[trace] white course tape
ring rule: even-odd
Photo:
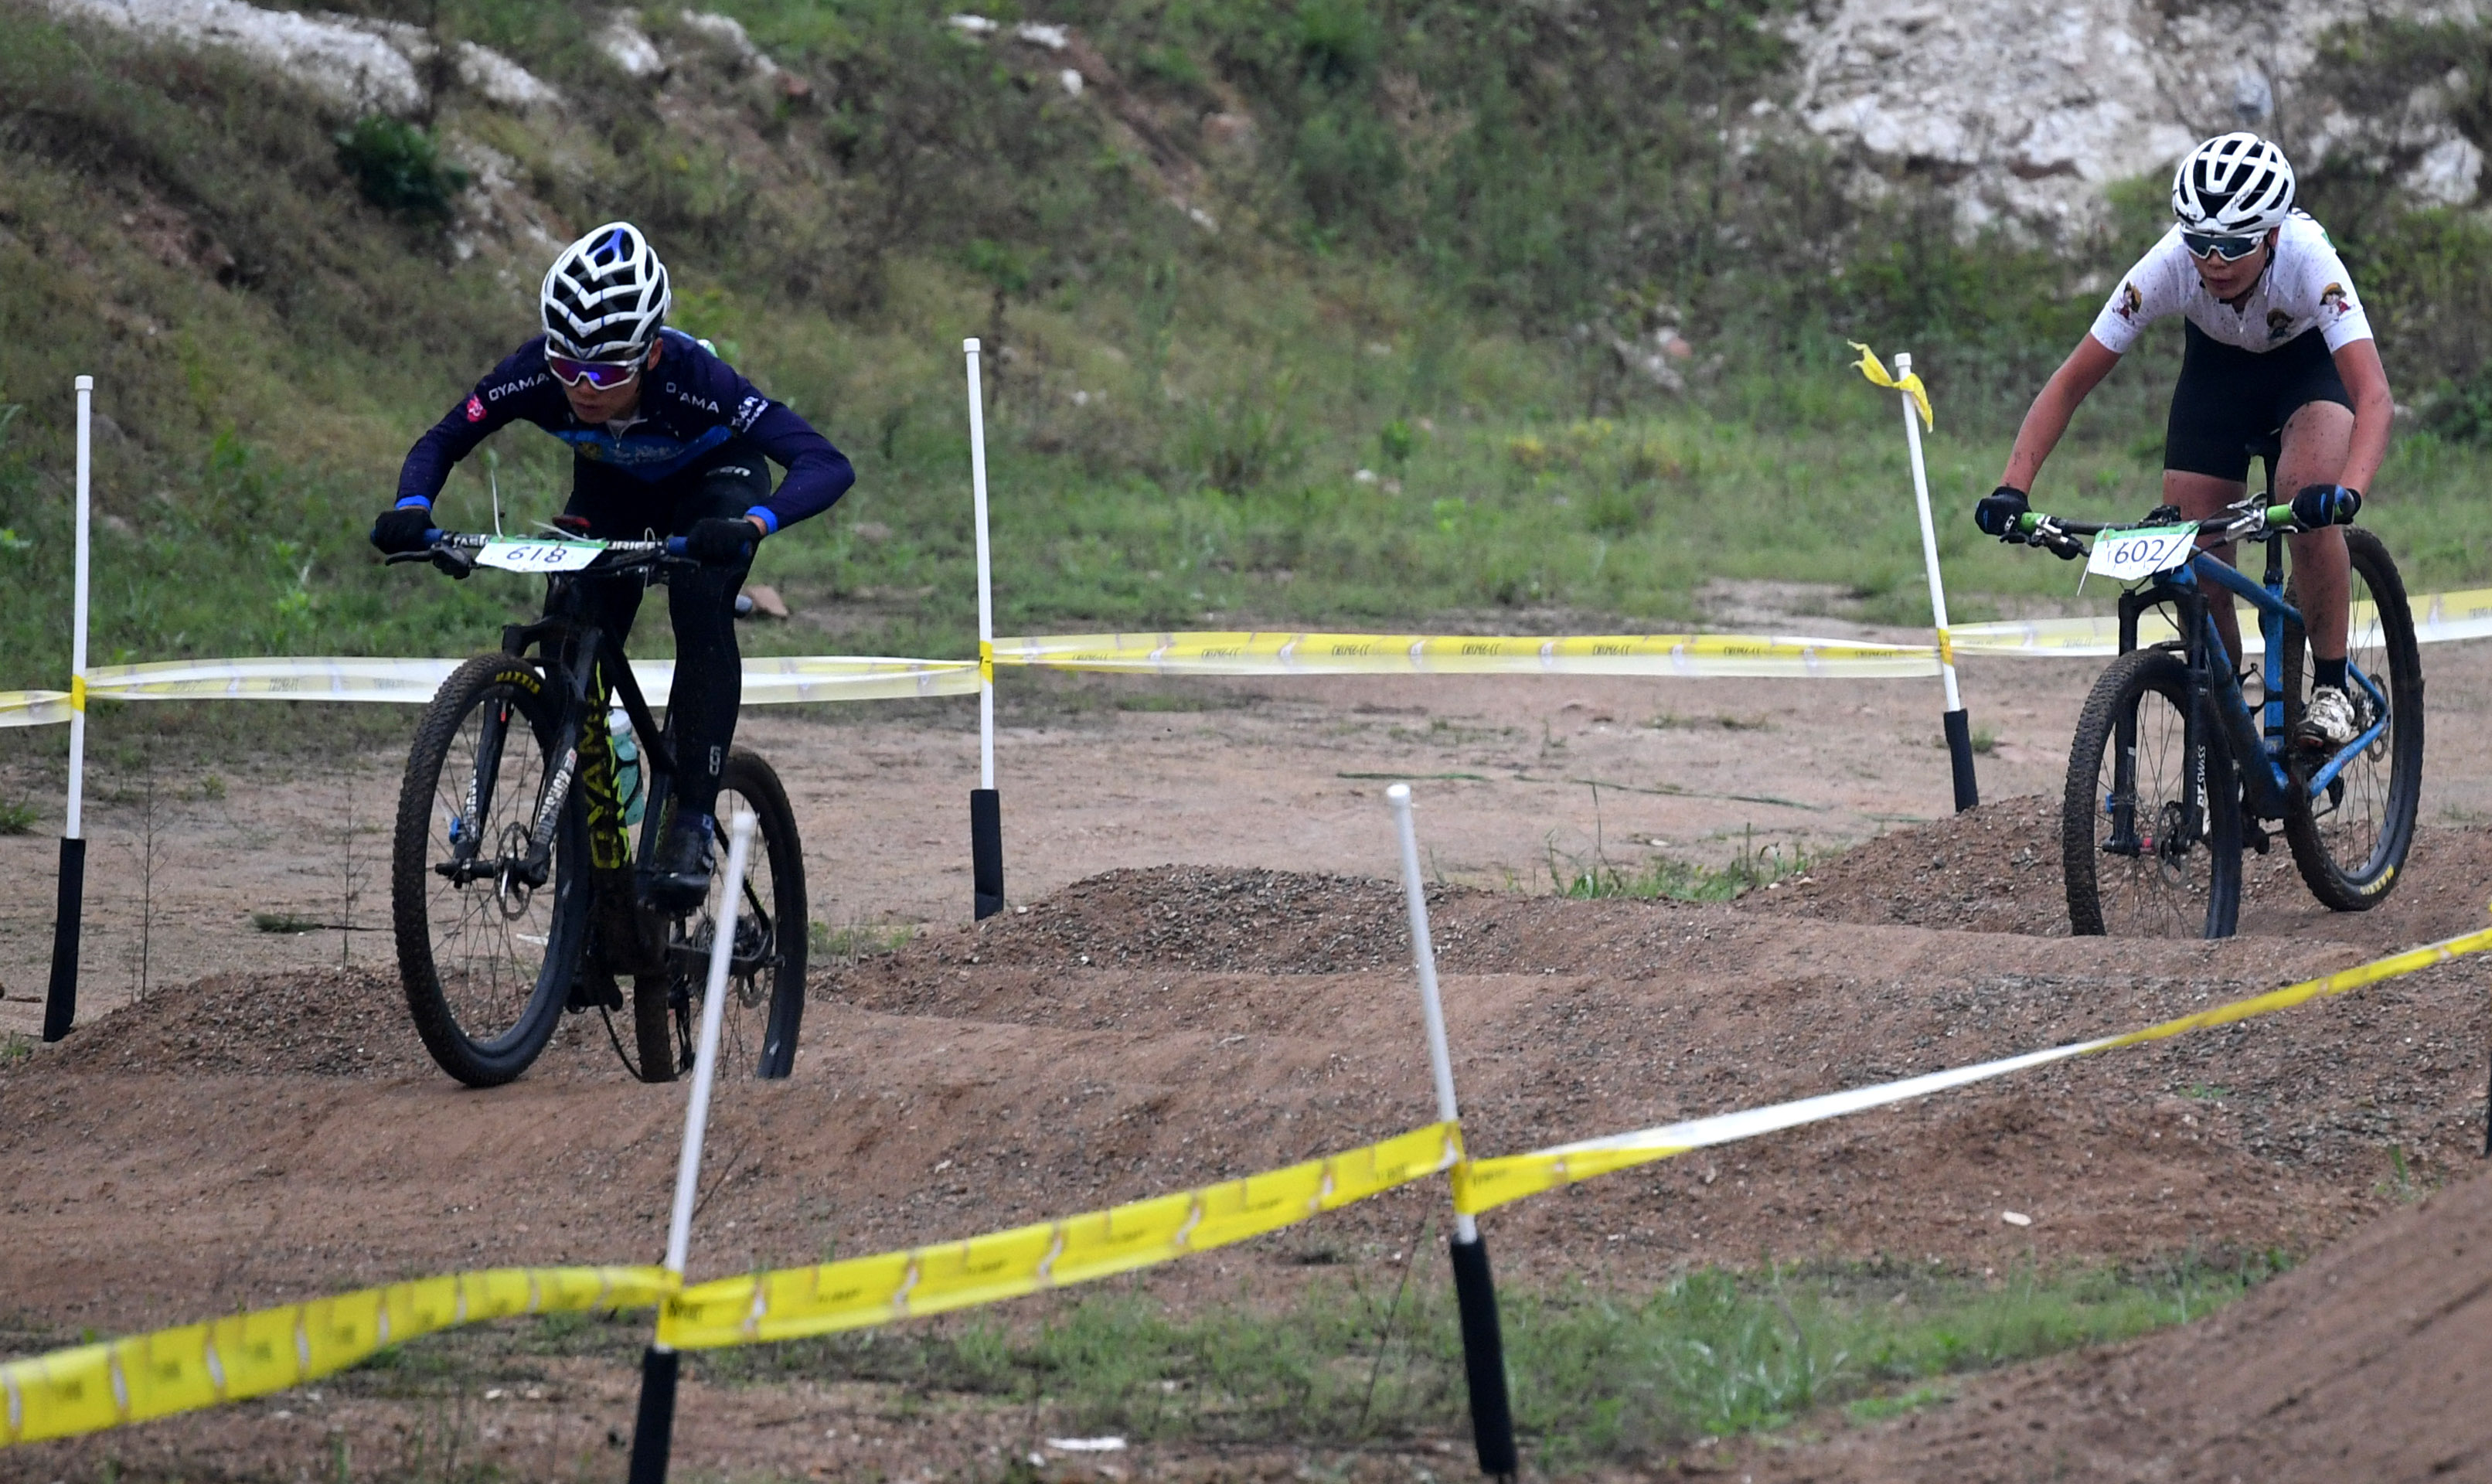
[[[2492,928],[2441,940],[2329,974],[2133,1030],[1884,1083],[1545,1148],[1526,1154],[1472,1160],[1455,1168],[1456,1209],[1472,1215],[1550,1189],[1692,1151],[1904,1102],[2051,1063],[2237,1023],[2411,973],[2492,947]]]
[[[73,713],[68,693],[37,690],[0,692],[0,728],[35,727],[67,723]]]
[[[292,657],[168,662],[98,668],[88,680],[91,697],[105,700],[166,700],[224,698],[289,699],[422,704],[428,701],[460,662],[449,659]],[[975,694],[979,668],[973,661],[935,661],[876,657],[747,657],[741,700],[748,705]],[[67,718],[67,698],[48,692],[0,694],[0,725],[32,725]],[[634,673],[644,693],[661,704],[672,682],[673,661],[635,661]],[[34,697],[24,707],[34,720],[12,720],[9,702],[17,695]]]

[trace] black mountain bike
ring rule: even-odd
[[[717,811],[720,875],[700,907],[671,912],[648,905],[642,886],[675,774],[669,735],[654,723],[618,640],[580,616],[583,583],[664,580],[668,571],[692,565],[676,543],[521,539],[435,531],[430,551],[395,554],[389,561],[425,560],[460,579],[481,566],[548,575],[549,601],[543,620],[505,627],[501,651],[463,662],[442,685],[422,718],[403,778],[393,846],[392,890],[397,954],[411,1014],[430,1054],[446,1073],[471,1086],[498,1085],[519,1076],[542,1052],[565,1012],[600,1011],[618,1054],[643,1081],[668,1081],[691,1066],[727,855],[724,822],[740,806],[757,815],[759,840],[741,892],[720,1063],[767,1079],[789,1074],[802,1016],[809,919],[798,828],[779,780],[764,759],[739,747],[727,756]],[[619,701],[638,756],[630,757],[608,714]],[[613,1026],[631,979],[632,1047]]]
[[[2265,856],[2276,821],[2312,894],[2333,910],[2367,910],[2391,892],[2414,838],[2423,759],[2423,679],[2406,594],[2395,565],[2375,534],[2345,528],[2351,572],[2347,692],[2358,712],[2357,737],[2331,755],[2313,757],[2290,744],[2310,692],[2308,650],[2300,613],[2283,576],[2282,537],[2297,530],[2290,505],[2271,504],[2275,449],[2253,447],[2268,462],[2269,490],[2194,523],[2160,506],[2138,527],[2121,528],[2028,513],[2015,537],[2134,585],[2120,598],[2120,655],[2102,673],[2083,709],[2070,752],[2062,811],[2062,854],[2071,928],[2078,935],[2228,936],[2236,930],[2243,846]],[[2260,703],[2249,704],[2209,611],[2209,585],[2237,594],[2258,612],[2264,643]],[[2267,558],[2262,581],[2198,549],[2202,538],[2263,542]],[[2178,638],[2139,647],[2140,616],[2166,608]]]

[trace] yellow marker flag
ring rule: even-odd
[[[1879,388],[1901,391],[1912,399],[1918,409],[1925,430],[1934,430],[1934,415],[1926,389],[1917,373],[1909,373],[1898,381],[1879,361],[1869,346],[1860,342],[1848,342],[1852,348],[1861,353],[1861,359],[1854,365],[1867,380]]]

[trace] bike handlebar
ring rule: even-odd
[[[385,565],[428,560],[457,578],[465,578],[477,565],[473,554],[498,536],[430,528],[424,533],[428,546],[424,550],[393,552],[385,557]],[[608,572],[647,565],[698,565],[688,553],[685,537],[672,536],[655,541],[608,541],[590,566],[595,570]]]
[[[2290,504],[2260,505],[2254,497],[2227,507],[2224,514],[2197,520],[2155,520],[2151,515],[2143,526],[2159,528],[2193,527],[2202,535],[2214,535],[2229,541],[2302,532]],[[2016,528],[2002,539],[2010,544],[2020,543],[2044,549],[2064,559],[2076,559],[2088,550],[2080,539],[2108,531],[2139,529],[2140,525],[2071,520],[2030,510],[2018,518]]]

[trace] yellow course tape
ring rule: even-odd
[[[676,1283],[663,1267],[505,1268],[425,1279],[278,1307],[0,1364],[6,1410],[0,1416],[0,1446],[80,1435],[280,1391],[351,1367],[388,1345],[470,1322],[515,1315],[646,1307],[659,1301]]]
[[[1457,1210],[1473,1215],[1551,1189],[1684,1153],[1913,1099],[2061,1060],[2173,1037],[2257,1017],[2423,969],[2492,946],[2492,928],[2432,943],[2328,975],[2129,1032],[1876,1085],[1549,1148],[1529,1153],[1469,1162],[1456,1168],[1453,1178]]]
[[[1934,430],[1934,417],[1930,401],[1925,388],[1917,373],[1909,373],[1899,380],[1891,375],[1878,360],[1869,346],[1860,342],[1848,342],[1854,350],[1860,352],[1861,358],[1854,366],[1872,384],[1883,389],[1896,390],[1910,397],[1916,405],[1925,430]]]
[[[1262,1174],[952,1243],[704,1283],[669,1296],[661,1309],[657,1341],[677,1350],[710,1349],[847,1330],[909,1317],[957,1310],[1130,1271],[1261,1235],[1452,1167],[1463,1157],[1458,1126],[1440,1122],[1354,1150]]]
[[[747,657],[742,703],[746,705],[967,696],[993,680],[995,666],[1167,675],[1508,674],[1722,677],[1915,678],[1936,675],[1940,662],[1969,655],[2067,658],[2105,657],[2117,651],[2117,619],[2098,615],[1955,625],[1935,647],[1805,637],[1678,634],[1544,638],[1257,632],[1185,632],[1009,638],[982,644],[975,662],[875,657]],[[303,657],[166,662],[97,668],[82,688],[92,697],[116,700],[250,698],[424,703],[460,662],[446,659]],[[2418,642],[2492,638],[2492,587],[2414,599]],[[65,723],[80,702],[76,690],[0,692],[0,728]],[[671,684],[672,662],[643,660],[633,667],[644,693],[662,698]],[[2376,643],[2373,608],[2357,604],[2355,644]],[[2141,644],[2174,637],[2161,615],[2149,614],[2140,627]],[[2263,641],[2253,630],[2243,639],[2254,653]]]
[[[1246,632],[1204,632],[1014,638],[995,640],[996,663],[1056,669],[1209,675],[1369,674],[1521,674],[1732,676],[1925,676],[1937,673],[1935,651],[1927,646],[1798,638],[1682,634],[1538,638]]]

